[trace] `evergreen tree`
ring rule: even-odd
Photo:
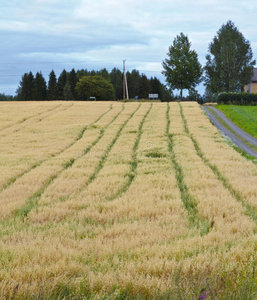
[[[33,100],[34,81],[34,77],[32,73],[32,72],[28,73],[25,73],[22,77],[19,88],[17,90],[18,100],[24,101]]]
[[[254,59],[252,61],[253,55],[249,40],[248,42],[235,26],[233,22],[229,21],[222,26],[213,40],[209,45],[209,53],[206,57],[207,61],[205,68],[206,77],[205,80],[205,84],[210,92],[214,93],[243,91],[245,85],[249,84],[253,71],[253,67],[256,63]]]
[[[160,98],[162,102],[170,102],[173,97],[172,94],[171,90],[168,89],[165,85],[161,84],[161,91],[160,96],[161,94]]]
[[[151,76],[150,83],[150,92],[153,94],[158,94],[159,98],[161,97],[161,83],[156,77],[152,78]]]
[[[98,76],[96,71],[94,70],[93,70],[89,72],[89,75],[92,76]]]
[[[110,75],[106,68],[103,68],[105,69],[101,69],[98,73],[97,71],[98,74],[97,75],[101,76],[107,80],[110,81]]]
[[[56,76],[54,71],[53,69],[49,75],[48,87],[47,94],[47,99],[50,100],[57,100],[57,81]]]
[[[66,70],[63,70],[58,79],[57,84],[57,99],[59,100],[63,100],[65,99],[64,94],[64,88],[66,84],[67,77],[67,73]]]
[[[113,85],[115,92],[115,99],[122,99],[123,97],[123,84],[122,73],[119,69],[115,68],[111,71],[110,76],[110,80],[112,85]]]
[[[14,99],[14,97],[10,95],[5,95],[4,93],[0,93],[0,101],[13,101]]]
[[[46,82],[41,72],[37,72],[34,81],[33,98],[35,100],[46,100],[47,89]]]
[[[78,78],[76,73],[74,69],[72,69],[68,76],[68,81],[70,89],[71,97],[72,100],[77,100],[78,98],[78,97],[77,93],[75,89],[76,85],[78,82]],[[67,87],[66,88],[67,90]]]
[[[78,79],[79,79],[83,76],[89,76],[90,74],[90,72],[86,69],[80,69],[82,70],[77,70],[76,74]]]
[[[182,98],[183,89],[189,90],[196,87],[202,80],[202,68],[198,60],[198,56],[195,51],[190,49],[191,45],[187,36],[182,33],[179,34],[174,40],[172,45],[169,48],[168,57],[163,62],[163,66],[164,70],[162,73],[166,76],[166,80],[168,84],[171,89],[180,89],[180,98]]]
[[[127,77],[128,87],[130,98],[135,98],[135,96],[141,97],[140,96],[140,88],[141,76],[138,70],[133,69],[130,74],[128,71],[126,75]]]
[[[74,100],[71,90],[71,87],[69,82],[67,80],[64,88],[63,95],[65,100]]]
[[[139,98],[144,99],[148,99],[148,98],[150,91],[150,83],[146,76],[147,75],[142,74],[140,81],[139,92]]]

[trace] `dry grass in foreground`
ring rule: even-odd
[[[227,145],[196,103],[173,103],[48,102],[44,103],[0,103],[0,236],[0,299],[214,299],[256,299],[256,281],[257,167]]]

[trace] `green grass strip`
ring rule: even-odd
[[[216,119],[228,130],[244,143],[246,145],[250,148],[257,152],[257,147],[253,145],[236,133],[224,120],[220,118],[214,110],[210,108],[207,108],[211,113],[215,115]],[[256,158],[248,154],[242,150],[236,146],[232,143],[234,149],[248,159],[253,161],[254,163],[256,160]],[[238,151],[238,149],[239,149],[242,151]]]
[[[175,170],[175,174],[178,186],[181,194],[181,198],[183,203],[185,207],[188,212],[188,216],[189,224],[199,229],[201,236],[208,234],[211,228],[211,223],[204,218],[199,216],[197,206],[197,202],[189,192],[188,188],[185,182],[182,168],[177,161],[174,151],[174,143],[173,136],[169,133],[170,123],[170,115],[169,117],[170,107],[168,102],[167,107],[166,117],[167,119],[166,134],[168,138],[168,149],[170,154],[170,158]]]
[[[118,192],[114,195],[108,198],[106,198],[107,201],[111,201],[119,197],[126,192],[132,183],[137,174],[137,168],[138,164],[136,152],[138,148],[141,137],[143,132],[142,129],[146,119],[150,112],[152,108],[153,104],[152,103],[150,107],[148,110],[141,121],[138,128],[137,135],[132,151],[132,160],[130,164],[130,172],[129,172],[127,181],[125,183]]]
[[[188,127],[187,122],[183,113],[183,109],[181,105],[180,103],[180,113],[183,120],[185,131],[191,139],[194,145],[197,154],[202,160],[205,164],[207,166],[211,169],[218,179],[219,180],[221,181],[223,185],[237,201],[241,203],[242,205],[246,210],[246,214],[256,223],[257,223],[257,213],[254,207],[253,207],[249,204],[245,202],[239,192],[235,189],[233,187],[229,182],[229,181],[219,170],[217,166],[213,164],[206,158],[201,150],[199,145],[196,140],[189,131]]]
[[[207,107],[207,108],[216,118],[225,128],[231,132],[244,143],[255,151],[257,151],[257,147],[256,147],[247,141],[243,139],[240,135],[238,135],[219,117],[218,117],[216,112],[212,109]],[[257,162],[256,157],[252,156],[244,151],[233,143],[230,139],[225,139],[225,140],[229,146],[230,146],[241,155],[246,158],[246,159],[251,161],[256,164]],[[210,118],[210,122],[215,126],[211,120]]]
[[[14,212],[14,217],[19,217],[24,221],[30,211],[36,207],[37,207],[39,202],[42,195],[51,183],[63,172],[72,166],[76,160],[87,154],[96,143],[102,138],[107,127],[117,119],[117,118],[122,112],[125,108],[124,103],[120,112],[114,116],[114,117],[106,126],[106,127],[101,130],[99,135],[90,146],[86,148],[82,155],[81,155],[75,158],[77,159],[72,158],[67,162],[63,165],[63,169],[50,177],[41,189],[40,189],[27,199],[25,204],[20,208]],[[100,120],[100,116],[96,121],[93,122],[93,124]],[[63,201],[68,199],[68,197],[66,197]],[[112,107],[108,110],[112,109]]]
[[[59,172],[51,177],[50,178],[40,190],[38,191],[31,197],[27,200],[25,205],[19,209],[16,213],[16,215],[20,215],[23,220],[32,209],[37,206],[42,194],[43,194],[47,187],[59,176],[66,170],[72,166],[75,162],[75,161],[88,153],[91,149],[94,146],[100,141],[103,136],[105,131],[109,126],[109,125],[113,123],[124,110],[125,108],[124,103],[120,112],[114,116],[114,117],[105,127],[100,130],[100,134],[99,135],[91,144],[91,145],[86,148],[82,155],[79,156],[74,159],[73,158],[63,165],[63,169]],[[94,124],[101,119],[102,115],[92,124]],[[62,201],[65,201],[70,197],[68,196],[63,199],[62,197]],[[111,108],[112,110],[112,104],[111,106],[110,110]]]
[[[19,125],[23,123],[28,120],[41,115],[52,111],[56,109],[62,105],[60,104],[58,105],[53,108],[47,110],[43,112],[39,113],[35,115],[29,116],[20,120],[17,122],[11,125],[5,127],[0,130],[0,132],[12,127],[16,125]]]
[[[19,209],[14,212],[15,217],[19,216],[24,221],[25,218],[28,214],[33,208],[37,207],[39,201],[42,195],[45,191],[48,186],[65,170],[69,168],[73,165],[76,160],[83,156],[90,151],[90,150],[102,137],[106,128],[113,122],[115,121],[125,108],[124,103],[121,110],[117,115],[116,113],[115,117],[106,125],[106,127],[101,130],[100,134],[90,146],[86,148],[82,155],[79,156],[75,158],[72,158],[63,165],[63,169],[50,177],[41,189],[40,189],[27,199],[25,204]],[[105,114],[112,109],[112,105],[109,110],[102,115],[95,121],[91,124],[91,125],[95,123],[102,118],[104,114]],[[81,138],[84,135],[82,134]]]
[[[257,147],[253,145],[239,135],[233,130],[231,128],[224,120],[217,116],[216,115],[216,119],[228,130],[244,143],[246,145],[250,148],[254,150],[255,151],[257,151]],[[244,152],[243,150],[242,152]]]
[[[58,177],[58,174],[54,174],[56,175],[51,176],[44,185],[44,186],[27,199],[25,204],[20,208],[13,213],[14,218],[19,217],[24,223],[24,221],[28,214],[33,208],[38,206],[38,203],[42,195],[50,184]]]
[[[86,184],[81,190],[82,190],[95,180],[98,174],[103,167],[108,155],[118,139],[122,131],[126,125],[129,121],[139,109],[141,105],[141,103],[140,103],[137,108],[130,116],[121,126],[115,136],[111,143],[108,146],[105,152],[101,158],[94,171],[89,178]]]
[[[98,143],[103,136],[105,132],[105,131],[119,116],[124,110],[125,109],[125,105],[123,103],[121,111],[117,114],[114,117],[105,127],[100,130],[100,135],[95,139],[91,145],[86,148],[82,156],[87,154],[91,149],[94,146]]]
[[[15,183],[15,181],[22,177],[24,175],[28,173],[32,170],[41,165],[46,161],[55,157],[62,154],[65,151],[71,147],[82,138],[86,130],[96,123],[105,115],[110,111],[112,110],[112,104],[111,104],[109,109],[106,111],[101,115],[94,121],[91,124],[87,125],[84,127],[82,129],[79,133],[74,141],[65,148],[61,150],[61,151],[50,157],[35,163],[28,169],[22,172],[16,176],[9,179],[9,181],[0,189],[0,193],[5,190],[14,183]],[[60,106],[59,104],[58,108]]]
[[[223,112],[231,121],[246,132],[253,136],[253,137],[257,138],[257,108],[256,106],[252,106],[230,105],[219,105],[215,107]]]

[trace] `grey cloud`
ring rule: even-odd
[[[42,71],[46,78],[53,68],[57,73],[63,68],[75,67],[100,68],[104,67],[111,68],[120,64],[121,59],[127,58],[129,68],[140,68],[145,71],[154,72],[151,62],[162,61],[166,56],[167,51],[175,36],[181,32],[188,35],[193,47],[199,55],[200,61],[204,64],[208,45],[222,24],[231,19],[250,42],[256,57],[257,50],[257,21],[255,17],[257,5],[255,0],[249,0],[246,4],[239,0],[195,0],[194,2],[187,0],[176,1],[170,0],[151,1],[147,0],[126,0],[122,1],[110,0],[99,0],[95,1],[87,0],[22,0],[12,0],[3,2],[0,13],[0,37],[1,41],[0,54],[0,62],[7,62],[7,64],[0,64],[0,92],[4,92],[7,85],[12,86],[9,90],[14,91],[13,85],[18,85],[20,78],[6,75],[21,75],[25,72],[32,71]],[[160,78],[160,70],[158,69],[155,74]]]

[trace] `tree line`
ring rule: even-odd
[[[83,69],[75,71],[73,68],[69,73],[64,69],[58,77],[58,79],[53,69],[50,74],[48,82],[47,83],[41,72],[37,72],[35,76],[30,72],[23,75],[16,93],[17,93],[15,100],[25,101],[34,100],[90,100],[90,96],[96,96],[97,100],[118,100],[123,98],[123,72],[116,68],[113,68],[111,72],[108,72],[106,68],[99,71]],[[130,98],[135,98],[135,97],[147,99],[149,94],[153,93],[159,95],[159,98],[166,102],[170,95],[170,91],[155,77],[151,77],[149,80],[145,75],[134,69],[130,72],[126,72],[126,74]],[[98,88],[98,90],[90,88],[93,86]],[[99,92],[99,87],[102,88]]]
[[[11,95],[7,95],[3,93],[0,93],[0,101],[13,101],[14,99],[15,98]]]
[[[191,44],[187,35],[180,33],[174,40],[167,53],[167,57],[162,63],[167,85],[162,84],[156,77],[148,79],[145,74],[140,74],[138,70],[133,70],[126,73],[130,98],[136,98],[147,99],[149,94],[158,94],[161,101],[169,101],[173,98],[177,98],[171,93],[175,90],[180,90],[180,99],[182,99],[182,91],[185,89],[189,91],[188,100],[200,100],[201,98],[196,89],[196,86],[203,81],[206,88],[205,94],[203,98],[207,101],[217,100],[218,94],[221,93],[242,92],[247,84],[249,84],[253,73],[253,68],[256,62],[253,58],[253,53],[249,42],[238,29],[232,21],[229,21],[225,24],[223,24],[208,47],[208,53],[206,56],[206,64],[203,68],[199,62],[197,52],[191,49]],[[41,72],[37,72],[35,76],[30,72],[23,75],[14,100],[79,100],[90,99],[90,96],[95,97],[99,100],[115,100],[123,98],[123,74],[119,69],[115,68],[109,73],[105,68],[99,71],[89,71],[86,69],[76,70],[72,69],[69,73],[64,69],[57,79],[54,70],[49,74],[49,79],[47,84]],[[7,99],[7,95],[1,94],[0,100]]]

